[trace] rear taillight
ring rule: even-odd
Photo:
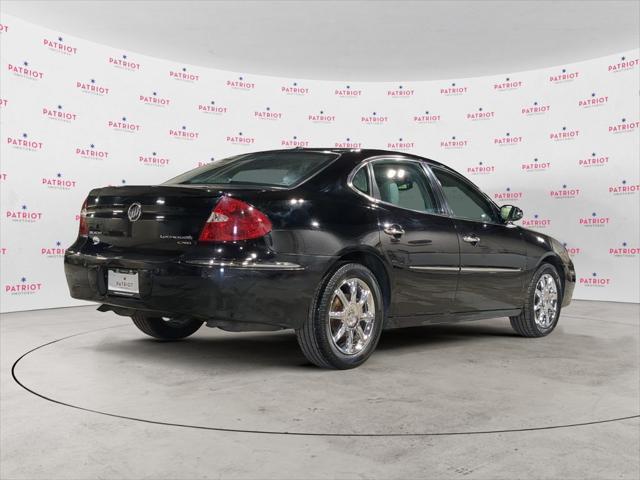
[[[79,225],[79,236],[87,237],[89,232],[88,224],[86,219],[87,213],[87,200],[86,198],[82,205],[80,214]]]
[[[262,237],[269,233],[272,229],[272,225],[268,217],[263,213],[254,207],[242,201],[226,196],[220,199],[210,215],[199,237],[199,242],[214,242],[247,240]]]

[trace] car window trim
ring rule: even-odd
[[[356,166],[349,175],[347,181],[348,186],[354,191],[360,195],[377,204],[388,205],[406,211],[429,215],[435,215],[443,217],[449,217],[448,208],[441,197],[439,189],[440,187],[439,183],[434,184],[434,180],[426,167],[425,161],[421,159],[410,158],[400,155],[381,155],[368,158]],[[399,161],[414,163],[419,165],[427,183],[432,189],[439,212],[429,212],[421,210],[416,210],[403,207],[384,201],[380,197],[379,188],[375,179],[372,168],[372,164],[381,161]],[[360,169],[366,167],[368,170],[372,193],[374,196],[365,194],[353,186],[352,181],[354,176]]]
[[[444,193],[444,189],[439,180],[433,171],[434,170],[441,170],[454,176],[455,177],[460,179],[465,182],[477,192],[479,192],[481,197],[486,199],[495,209],[499,216],[500,208],[491,198],[472,182],[468,180],[463,176],[457,172],[444,166],[436,165],[429,165],[428,168],[437,184],[442,196],[445,205],[450,217],[456,219],[468,221],[472,221],[477,223],[495,225],[507,225],[503,222],[487,221],[482,221],[477,219],[459,216],[455,215],[448,202]]]

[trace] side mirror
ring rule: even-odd
[[[523,217],[523,211],[519,208],[515,206],[511,205],[505,205],[500,208],[500,215],[502,219],[505,223],[508,222],[513,222],[519,220]]]

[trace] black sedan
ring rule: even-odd
[[[575,284],[575,271],[566,249],[552,237],[514,225],[523,212],[513,205],[498,206],[463,176],[435,161],[412,155],[376,150],[322,149],[296,149],[242,154],[189,171],[160,185],[108,187],[92,190],[82,206],[78,238],[65,254],[65,271],[71,297],[101,303],[99,310],[132,317],[134,324],[146,334],[165,341],[191,336],[203,323],[229,331],[294,329],[305,357],[319,367],[347,369],[361,365],[375,349],[383,329],[507,316],[516,332],[527,337],[546,336],[556,327],[561,308],[570,302]]]

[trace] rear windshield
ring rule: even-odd
[[[251,185],[283,187],[287,188],[302,182],[321,169],[337,157],[338,155],[330,152],[286,151],[245,154],[223,159],[185,173],[166,182],[166,184],[217,185],[224,184]]]

